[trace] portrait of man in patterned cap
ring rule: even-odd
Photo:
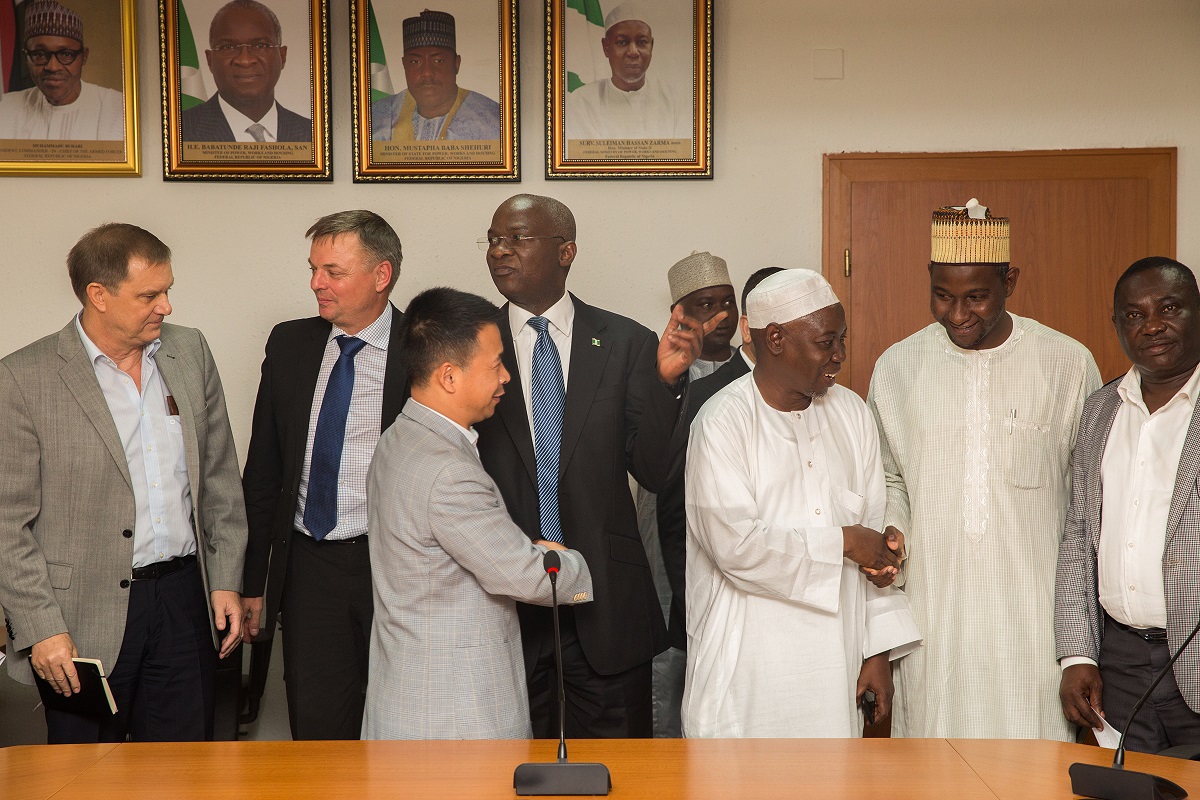
[[[457,49],[456,18],[448,12],[427,9],[403,20],[403,66],[407,89],[375,101],[371,107],[371,138],[376,141],[500,140],[500,108],[497,102],[482,94],[459,86],[457,80],[463,60]]]
[[[21,54],[33,87],[0,95],[0,139],[63,140],[120,140],[124,138],[124,97],[122,92],[83,81],[83,72],[89,56],[82,19],[75,10],[54,0],[33,0],[18,7],[23,21]]]

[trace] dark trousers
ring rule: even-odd
[[[560,611],[562,626],[563,667],[566,699],[566,736],[570,738],[649,738],[653,736],[652,666],[651,661],[615,675],[601,675],[590,668],[580,644],[572,609],[563,607]],[[527,665],[531,720],[534,738],[559,738],[559,707],[553,630],[548,610],[545,616],[546,623],[538,634],[540,639],[538,653],[534,663]]]
[[[133,741],[197,741],[213,739],[214,680],[217,658],[209,622],[210,612],[198,565],[193,563],[165,577],[131,582],[126,627],[116,664],[105,666],[118,711],[114,717],[97,718],[46,709],[49,744],[110,742]]]
[[[1100,650],[1099,667],[1103,683],[1102,700],[1107,721],[1123,732],[1128,724],[1126,748],[1134,752],[1156,753],[1173,746],[1200,743],[1200,715],[1190,709],[1180,694],[1173,671],[1164,676],[1134,720],[1130,723],[1129,716],[1135,704],[1170,658],[1170,648],[1165,640],[1149,641],[1119,626],[1110,619],[1105,624]]]
[[[281,610],[285,684],[291,730],[294,740],[360,739],[366,687],[368,655],[373,606],[369,552],[366,536],[348,542],[316,541],[301,532],[292,533]]]

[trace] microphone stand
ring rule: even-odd
[[[549,550],[544,554],[543,565],[551,580],[552,598],[552,608],[558,683],[560,736],[558,746],[557,761],[552,763],[525,763],[518,766],[514,773],[514,787],[518,796],[566,795],[608,795],[612,785],[609,770],[601,763],[572,763],[568,761],[565,733],[566,700],[562,661],[562,651],[556,586],[561,560],[556,550]]]
[[[1100,800],[1180,800],[1187,797],[1187,791],[1168,779],[1153,775],[1124,769],[1125,741],[1130,724],[1147,701],[1152,692],[1171,669],[1180,656],[1200,631],[1200,619],[1191,632],[1133,707],[1120,738],[1111,767],[1077,763],[1071,765],[1069,772],[1072,782],[1072,790],[1075,794]]]

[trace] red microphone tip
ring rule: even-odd
[[[557,573],[559,572],[559,568],[555,567],[551,567],[547,569],[548,574],[549,573]]]

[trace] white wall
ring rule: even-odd
[[[419,289],[445,282],[498,299],[474,241],[486,230],[493,208],[516,191],[554,194],[573,208],[579,221],[580,252],[569,285],[579,296],[660,329],[669,299],[664,275],[669,265],[694,249],[709,249],[729,259],[736,283],[764,264],[818,267],[821,248],[821,155],[841,151],[937,151],[1170,146],[1179,147],[1179,258],[1200,267],[1200,225],[1193,223],[1200,200],[1200,5],[1194,0],[1010,0],[1004,3],[918,0],[716,0],[714,181],[544,181],[542,0],[520,0],[523,182],[509,185],[353,185],[351,178],[348,2],[331,2],[334,174],[333,184],[163,183],[161,173],[156,2],[140,5],[143,177],[135,179],[0,178],[1,271],[6,303],[0,352],[8,352],[61,327],[77,308],[64,270],[65,253],[83,231],[105,220],[135,222],[157,233],[175,250],[174,322],[201,327],[212,343],[225,383],[240,453],[244,456],[263,341],[274,322],[315,311],[307,286],[305,229],[319,215],[346,208],[369,207],[387,216],[402,237],[406,256],[395,300],[402,306]],[[817,81],[812,78],[813,49],[844,48],[845,80]]]

